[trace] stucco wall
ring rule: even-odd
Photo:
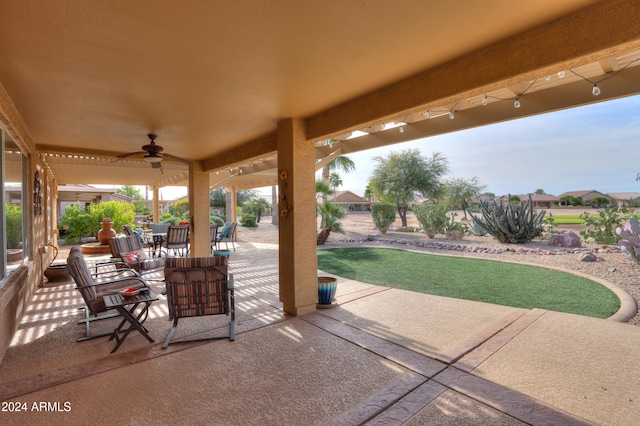
[[[52,181],[52,177],[47,174],[45,168],[36,155],[35,145],[32,140],[26,126],[0,81],[0,125],[13,139],[27,157],[28,177],[26,183],[26,197],[23,201],[25,209],[29,211],[29,226],[28,231],[23,233],[24,240],[30,249],[28,260],[9,275],[7,279],[0,288],[0,364],[4,358],[13,336],[22,319],[25,309],[33,294],[41,283],[43,279],[43,270],[53,253],[42,254],[40,248],[46,245],[52,238],[52,231],[46,229],[46,219],[48,210],[55,205],[55,200],[50,197],[43,197],[43,200],[49,199],[50,205],[43,205],[43,214],[35,216],[33,206],[34,173],[39,170],[40,178],[42,182]]]

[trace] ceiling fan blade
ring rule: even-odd
[[[164,153],[163,153],[159,155],[161,155],[164,157],[170,158],[178,161],[188,165],[192,165],[192,162],[188,160],[170,154]]]
[[[126,159],[130,157],[139,156],[143,154],[147,154],[144,152],[135,152],[131,153],[126,153],[115,155],[116,159],[111,161],[113,163]]]
[[[134,156],[138,155],[142,155],[147,154],[147,153],[143,151],[138,151],[140,152],[127,153],[119,154],[115,156],[119,159],[123,159]]]

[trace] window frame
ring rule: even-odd
[[[12,274],[16,270],[20,268],[30,258],[29,229],[29,192],[28,167],[27,154],[16,143],[14,139],[10,137],[4,128],[0,126],[0,185],[2,189],[0,201],[0,289],[4,286]],[[9,270],[7,258],[6,212],[5,207],[7,203],[6,186],[6,155],[5,151],[8,137],[15,144],[21,155],[20,174],[21,178],[20,197],[20,201],[22,216],[21,220],[22,232],[22,250],[23,254],[21,262]]]

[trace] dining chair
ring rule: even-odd
[[[164,244],[164,248],[166,248],[168,253],[170,249],[174,256],[177,255],[181,257],[187,257],[189,250],[189,226],[169,226],[167,229],[167,235]]]

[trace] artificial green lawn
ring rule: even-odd
[[[620,308],[619,299],[609,289],[594,281],[563,272],[536,267],[487,260],[431,255],[392,249],[374,248],[339,248],[318,250],[318,268],[325,272],[367,283],[420,292],[429,294],[523,308],[538,308],[602,318],[610,317]]]
[[[581,218],[580,215],[565,215],[559,216],[553,215],[554,220],[553,224],[555,225],[566,224],[583,224],[585,223],[584,219]]]

